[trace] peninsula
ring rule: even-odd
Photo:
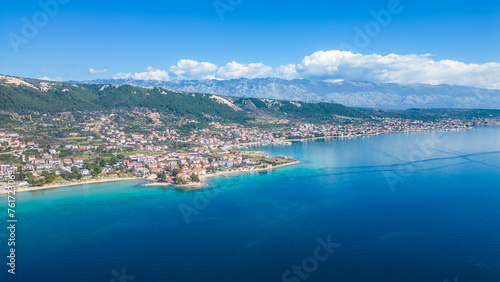
[[[228,97],[208,94],[186,93],[158,88],[104,85],[81,85],[4,76],[0,76],[0,98],[11,102],[0,104],[0,181],[0,194],[4,194],[10,176],[14,175],[18,191],[30,191],[99,182],[128,180],[143,180],[152,185],[191,189],[203,187],[202,179],[209,177],[268,170],[299,163],[288,156],[270,156],[266,152],[247,150],[252,147],[273,146],[285,146],[295,142],[325,138],[348,138],[391,133],[439,130],[463,130],[479,126],[500,124],[500,110],[472,110],[436,109],[395,111],[350,108],[339,104],[284,101],[267,99]]]

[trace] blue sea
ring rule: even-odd
[[[301,160],[300,164],[267,172],[235,175],[208,179],[209,188],[195,191],[182,191],[157,187],[143,187],[136,181],[74,186],[17,195],[16,276],[7,274],[7,198],[0,197],[0,219],[4,227],[0,229],[1,281],[322,281],[500,281],[500,127],[482,127],[473,130],[380,135],[360,138],[324,140],[296,143],[290,146],[256,148],[274,155],[285,155]]]

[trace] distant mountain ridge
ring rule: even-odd
[[[287,80],[276,78],[249,79],[243,78],[230,80],[185,80],[163,81],[124,79],[104,79],[80,82],[71,81],[75,83],[96,84],[130,85],[144,87],[161,87],[167,89],[188,92],[216,94],[226,96],[263,98],[294,101],[321,102],[337,103],[351,107],[364,107],[386,109],[432,108],[469,108],[500,109],[500,90],[491,90],[464,86],[442,85],[426,85],[422,84],[408,85],[402,85],[387,83],[353,82],[346,82],[332,83],[302,79]]]
[[[325,103],[294,102],[268,99],[228,97],[220,95],[193,93],[169,90],[158,87],[142,87],[127,85],[95,84],[80,84],[49,81],[0,75],[0,110],[19,112],[29,112],[35,111],[43,113],[52,112],[80,111],[127,110],[138,108],[146,108],[170,117],[201,120],[216,120],[236,122],[242,122],[251,120],[276,119],[284,119],[302,121],[324,121],[340,117],[348,117],[357,118],[367,116],[360,111],[339,104]]]

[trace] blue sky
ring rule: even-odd
[[[428,68],[415,69],[418,78],[411,80],[411,73],[404,76],[394,74],[403,68],[404,63],[429,66],[438,64],[435,83],[460,84],[460,74],[473,78],[469,84],[493,88],[500,87],[500,81],[494,78],[500,68],[500,5],[497,1],[449,1],[401,0],[397,6],[398,13],[389,12],[388,5],[396,5],[397,0],[305,1],[214,0],[202,1],[98,1],[58,0],[58,12],[48,15],[37,1],[15,1],[2,1],[0,5],[0,73],[33,78],[45,77],[69,80],[83,80],[113,77],[133,77],[171,79],[227,78],[276,76],[287,78],[299,77],[326,80],[367,80],[402,83],[433,83],[433,78],[426,75]],[[362,31],[374,21],[380,29],[373,29],[368,44],[356,45],[356,27]],[[38,15],[39,29],[28,37],[23,36],[23,16],[33,24],[33,15]],[[381,11],[392,18],[384,26],[372,15]],[[449,70],[456,67],[462,68],[450,79]],[[495,74],[487,81],[480,81],[486,72]],[[284,76],[279,66],[292,68]],[[214,6],[230,8],[222,13]],[[353,53],[327,52],[342,49]],[[441,60],[451,60],[453,64],[440,64]],[[311,60],[310,64],[303,62],[307,56]],[[181,60],[191,60],[174,67]],[[49,20],[44,24],[43,12]],[[55,0],[41,0],[53,4]],[[96,71],[89,74],[90,67]],[[356,48],[345,48],[346,44]],[[389,58],[390,53],[398,56]],[[389,75],[381,75],[380,70]]]

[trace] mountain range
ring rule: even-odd
[[[165,82],[142,81],[146,87],[132,86],[134,81],[100,81],[107,84],[96,84],[96,82],[77,83],[59,82],[0,75],[0,111],[21,113],[32,112],[44,113],[129,110],[144,108],[158,113],[168,119],[189,119],[201,121],[253,122],[257,121],[272,122],[280,120],[286,120],[316,123],[337,120],[348,120],[344,118],[396,117],[418,119],[493,117],[500,117],[500,110],[494,109],[493,102],[483,107],[488,109],[444,108],[415,108],[399,110],[348,107],[337,103],[296,101],[199,93],[170,90],[154,85]],[[292,85],[293,81],[270,79],[253,80],[209,81],[224,84],[233,82],[236,89],[243,81],[248,83],[239,90],[251,88],[251,83],[269,81],[288,82]],[[195,85],[197,81],[169,82],[178,85],[189,83]],[[483,90],[488,92],[492,101],[496,99],[495,91]],[[364,85],[353,83],[344,85],[351,85],[353,89]],[[375,88],[375,83],[363,86]],[[393,85],[395,91],[401,86]],[[300,80],[312,84],[316,82]],[[441,85],[441,91],[445,91]],[[464,99],[468,96],[463,94]]]
[[[145,108],[161,114],[165,117],[211,121],[223,121],[242,122],[256,120],[273,120],[282,119],[311,122],[328,120],[347,117],[355,118],[367,116],[366,114],[358,110],[338,104],[321,102],[316,103],[308,102],[299,102],[269,99],[231,97],[211,94],[183,92],[155,87],[142,87],[127,85],[97,84],[80,84],[49,81],[0,75],[0,110],[12,112],[38,112],[42,113],[76,111],[132,110],[136,108]]]
[[[412,85],[403,85],[387,83],[355,82],[343,82],[333,83],[303,79],[288,80],[276,78],[264,78],[250,79],[242,78],[229,80],[179,80],[167,81],[120,79],[101,79],[74,83],[97,84],[130,85],[144,87],[160,87],[171,90],[200,93],[206,93],[227,96],[260,98],[295,101],[336,103],[352,107],[360,107],[386,109],[431,108],[500,109],[500,90],[491,90],[464,86],[416,84]]]

